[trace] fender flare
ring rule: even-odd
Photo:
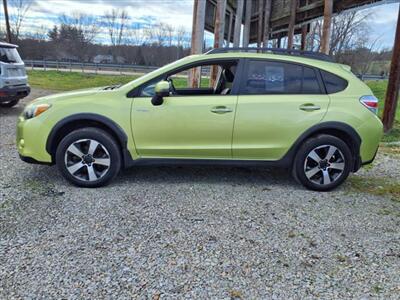
[[[109,129],[117,138],[122,148],[121,150],[122,152],[124,161],[131,157],[129,152],[127,148],[128,137],[124,130],[114,121],[102,115],[91,113],[79,113],[68,116],[61,120],[57,122],[50,132],[47,139],[46,144],[46,151],[53,157],[54,147],[55,147],[54,143],[60,130],[65,126],[74,122],[81,121],[94,121],[101,124]]]

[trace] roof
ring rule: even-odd
[[[16,48],[19,46],[17,45],[4,42],[1,42],[0,40],[0,48]]]

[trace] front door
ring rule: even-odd
[[[231,158],[232,136],[233,125],[237,100],[237,95],[230,95],[228,90],[222,94],[214,88],[204,87],[209,85],[209,76],[201,80],[203,86],[192,90],[187,87],[187,79],[183,76],[176,76],[172,78],[175,88],[175,92],[169,96],[163,98],[163,104],[156,106],[151,103],[151,97],[145,95],[151,94],[151,87],[143,87],[144,94],[133,99],[132,116],[132,129],[137,152],[140,157],[164,158],[206,158],[210,159]]]

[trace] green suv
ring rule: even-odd
[[[17,133],[17,145],[20,156],[24,161],[34,163],[56,164],[62,175],[75,185],[86,187],[98,187],[110,182],[122,168],[151,163],[179,163],[275,166],[290,169],[295,179],[309,189],[324,191],[337,187],[346,179],[350,172],[356,172],[361,166],[373,162],[382,133],[382,125],[377,115],[377,101],[370,89],[351,72],[350,67],[332,62],[330,57],[318,53],[276,49],[237,48],[233,49],[215,49],[205,54],[189,56],[165,66],[124,85],[81,90],[39,98],[30,103],[19,118]]]

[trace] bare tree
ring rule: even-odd
[[[123,9],[112,9],[111,11],[105,12],[104,17],[104,25],[107,27],[110,39],[111,44],[114,46],[118,46],[122,44],[123,39],[123,35],[126,29],[126,24],[129,19],[129,17],[127,11]]]
[[[369,29],[367,19],[371,17],[372,13],[365,13],[354,11],[346,11],[348,12],[343,12],[334,17],[332,21],[332,27],[330,43],[330,54],[335,55],[347,49],[354,48],[359,41],[359,39],[365,36]],[[319,52],[320,43],[322,35],[322,20],[317,20],[313,25],[310,37],[313,41],[317,41],[317,49]]]
[[[99,32],[99,19],[94,16],[79,12],[80,11],[73,11],[72,15],[68,15],[64,14],[59,18],[61,24],[67,25],[75,29],[80,32],[86,43],[92,43],[95,39]]]
[[[16,40],[20,37],[21,29],[21,28],[26,16],[26,14],[30,8],[33,2],[33,0],[10,0],[10,19],[11,23],[10,25],[12,34]]]
[[[170,47],[172,46],[174,37],[175,29],[172,25],[168,24],[164,24],[165,28],[165,32],[167,37],[168,46]]]
[[[186,38],[188,34],[188,33],[185,28],[186,27],[181,26],[176,29],[175,38],[176,36],[177,46],[179,47],[183,47],[186,45],[184,45]]]
[[[138,25],[137,25],[132,28],[127,29],[126,32],[125,36],[124,41],[127,45],[142,45],[146,44],[147,40],[147,36],[145,30]]]

